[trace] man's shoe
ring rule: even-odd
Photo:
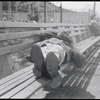
[[[29,62],[33,63],[35,63],[31,61],[31,57],[29,56],[26,57],[26,58]]]
[[[49,52],[47,55],[46,60],[46,67],[47,71],[49,74],[51,79],[52,79],[59,74],[58,72],[59,62],[58,58],[56,56],[53,52]]]
[[[34,68],[33,67],[33,72],[36,77],[36,78],[40,78],[41,77],[41,73],[38,69]]]
[[[54,77],[49,84],[47,84],[49,87],[54,89],[60,86],[63,78],[59,73],[56,77],[55,75],[55,79]]]
[[[43,55],[41,49],[38,45],[33,45],[32,49],[31,50],[30,56],[31,62],[33,62],[35,65],[35,70],[33,69],[34,74],[38,77],[42,76],[42,75],[44,72],[44,60]],[[39,75],[37,74],[35,73],[39,73]]]

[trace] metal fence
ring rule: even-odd
[[[89,13],[87,12],[77,12],[71,13],[73,12],[69,13],[62,13],[62,22],[65,23],[89,23]],[[2,21],[5,17],[7,21],[8,20],[9,20],[10,17],[13,18],[13,21],[23,21],[28,22],[29,21],[29,17],[28,16],[29,12],[25,13],[26,12],[20,12],[16,11],[18,12],[14,11],[4,11],[3,9],[2,14]],[[61,19],[61,15],[59,10],[59,12],[56,12],[56,10],[61,8],[58,7],[57,9],[53,4],[51,7],[49,4],[49,8],[46,4],[47,8],[46,6],[46,22],[49,23],[53,23],[53,22],[55,23],[59,23]],[[38,20],[39,23],[43,23],[45,18],[44,17],[44,8],[40,9],[39,5],[38,4],[38,8],[39,14],[38,12],[39,22]],[[35,11],[30,11],[33,12]],[[34,13],[33,14],[34,16]]]

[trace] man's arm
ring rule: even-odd
[[[40,34],[40,41],[42,41],[46,39],[49,39],[53,37],[57,36],[58,33],[56,32],[49,31],[41,33]]]
[[[91,25],[92,28],[96,30],[100,30],[100,25],[95,22],[92,22]]]

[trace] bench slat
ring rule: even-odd
[[[11,98],[11,96],[12,96],[19,92],[25,88],[26,91],[27,86],[31,84],[34,84],[35,78],[35,76],[31,78],[20,85],[16,87],[7,93],[0,97],[1,98]],[[33,89],[34,86],[30,87]],[[27,90],[26,93],[28,92]],[[25,96],[25,95],[24,94],[24,96]]]
[[[19,93],[12,97],[10,98],[27,98],[37,90],[39,89],[48,83],[50,80],[46,79],[39,79],[27,87]]]
[[[81,48],[80,46],[80,51],[83,50],[85,50],[80,53],[83,53],[85,51],[95,43],[99,40],[96,38],[93,39],[85,43],[85,45],[81,46],[80,44]],[[89,47],[86,49],[84,48]]]
[[[58,32],[63,31],[61,30],[68,31],[72,31],[73,30],[74,31],[80,29],[78,30],[84,29],[86,28],[77,28],[73,29],[75,28],[71,29],[70,28],[68,29],[62,29],[62,30],[60,29],[53,29],[53,31],[51,30],[42,30],[32,31],[18,32],[7,32],[6,34],[2,33],[0,33],[0,41],[11,39],[23,38],[27,37],[38,36],[40,36],[38,35],[44,33],[49,32],[47,33],[52,32]],[[81,34],[81,32],[79,33],[70,34],[70,36],[74,36],[78,34]]]
[[[87,73],[84,73],[84,76],[83,79],[76,85],[80,88],[86,88],[87,87],[86,82],[89,81],[90,81],[91,77],[89,80],[89,76],[92,76],[93,72],[92,74],[93,71],[96,67],[96,65],[91,65],[89,66],[90,68]]]
[[[74,45],[77,47],[81,45],[82,46],[83,45],[88,41],[90,41],[96,37],[93,36],[89,38],[76,44]]]
[[[77,48],[81,50],[83,48],[87,45],[92,42],[92,38],[91,40],[88,40],[83,43],[80,44],[76,46]]]
[[[27,72],[28,71],[32,70],[33,67],[34,69],[34,64],[26,68],[21,69],[21,70],[14,73],[0,80],[0,85],[1,85],[17,77]]]
[[[82,49],[89,45],[90,43],[91,45],[91,41],[92,42],[97,38],[92,38],[88,40],[83,43],[80,42],[77,46],[75,45],[81,52],[81,48]],[[83,53],[83,52],[82,51],[82,53]]]
[[[83,52],[82,53],[84,52],[91,46],[96,43],[96,42],[100,40],[100,37],[98,37],[93,41],[92,42],[92,43],[88,45],[83,49],[79,52]]]
[[[32,70],[29,71],[17,77],[12,80],[11,80],[0,86],[0,90],[4,89],[9,86],[16,82],[22,78],[26,76],[31,73],[32,73]]]
[[[4,47],[0,48],[0,55],[2,55],[14,52],[27,49],[28,48],[33,47],[31,46],[35,43],[34,42],[30,42],[28,43],[24,43],[11,46]]]
[[[36,36],[41,32],[39,31],[28,31],[26,32],[12,32],[4,34],[5,33],[0,33],[0,41],[12,39],[25,38],[27,38],[32,36]]]
[[[85,90],[88,85],[88,80],[89,82],[91,78],[97,66],[98,65],[93,65],[90,71],[90,73],[87,77],[85,74],[84,78],[86,78],[84,82],[82,82],[78,85],[79,89],[81,86],[81,88],[85,88]]]
[[[1,90],[0,91],[0,95],[4,95],[2,94],[6,93],[10,91],[17,86],[18,86],[29,79],[29,78],[33,77],[33,73],[28,74],[26,77],[25,77],[19,80],[18,80],[12,84],[11,84],[7,87]]]
[[[68,27],[74,26],[72,27],[77,26],[83,26],[83,24],[71,24],[67,23],[69,24],[63,23],[32,23],[18,22],[14,22],[4,21],[0,21],[0,28],[10,28],[8,27],[15,28],[25,28],[23,27],[28,28],[46,28],[51,27],[64,26],[62,27],[67,26],[65,27],[70,26]],[[84,24],[84,26],[87,26],[89,24]]]

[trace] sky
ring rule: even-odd
[[[88,11],[88,9],[93,9],[94,5],[94,1],[62,1],[62,7],[70,10],[77,11]],[[96,1],[96,13],[99,13],[100,16],[100,2],[98,1]],[[60,6],[61,1],[53,1],[55,2],[51,2],[58,6]]]

